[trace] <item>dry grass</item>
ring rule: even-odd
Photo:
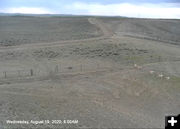
[[[0,74],[4,71],[15,71],[20,70],[33,69],[35,73],[34,77],[3,78],[0,76],[0,127],[10,127],[25,128],[36,127],[41,128],[70,127],[74,128],[77,127],[86,128],[84,127],[99,128],[105,127],[110,128],[164,128],[164,116],[168,114],[179,113],[180,109],[179,96],[180,89],[179,85],[180,71],[179,63],[180,55],[179,46],[171,43],[140,38],[144,36],[150,37],[155,36],[160,37],[164,40],[179,40],[178,36],[179,32],[174,26],[179,27],[179,20],[161,20],[110,18],[91,18],[90,20],[86,17],[51,18],[17,17],[1,17],[2,21],[0,22],[3,32],[0,30],[1,44],[8,47],[0,47]],[[69,125],[65,124],[59,125],[10,125],[6,124],[6,119],[15,120],[53,120],[76,119],[80,122],[75,125]],[[51,43],[60,40],[72,40],[68,42],[61,42]],[[29,42],[14,40],[26,38]],[[161,72],[165,76],[162,78],[157,78]],[[60,72],[55,72],[55,66],[58,66]],[[135,68],[134,64],[143,67],[140,69]],[[171,78],[169,80],[165,79],[166,75]],[[37,44],[42,41],[47,43]],[[153,74],[148,72],[154,70]]]

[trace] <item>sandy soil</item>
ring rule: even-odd
[[[69,38],[65,41],[60,38],[50,42],[47,40],[42,42],[34,39],[30,42],[0,47],[0,128],[63,128],[67,127],[76,128],[164,128],[164,119],[166,115],[177,114],[180,112],[180,55],[179,38],[178,40],[179,29],[174,29],[175,27],[179,28],[180,21],[176,20],[149,20],[114,18],[100,18],[88,17],[79,19],[75,17],[75,26],[79,22],[90,26],[82,30],[86,30],[87,37],[74,39]],[[35,124],[31,123],[27,124],[7,124],[7,120],[24,120],[28,121],[55,120],[78,120],[78,123],[70,124],[65,123],[53,124]],[[51,24],[51,20],[57,23],[57,19],[53,19],[49,18],[48,25]],[[62,30],[67,34],[72,35],[72,31]],[[93,32],[97,33],[95,37],[88,36]],[[60,21],[60,29],[64,21]],[[172,31],[165,34],[164,30]],[[78,33],[85,34],[80,29]],[[164,74],[162,78],[158,77],[160,74]],[[34,74],[31,77],[31,68]],[[37,18],[33,21],[43,20]],[[28,31],[29,35],[34,31]],[[162,39],[156,39],[159,35]],[[91,25],[93,29],[88,30]],[[172,23],[176,24],[171,28]],[[4,36],[1,31],[0,36]],[[15,33],[13,38],[17,38]],[[137,64],[139,68],[133,66]],[[149,71],[154,71],[153,75]],[[30,36],[29,39],[34,38]],[[5,32],[10,33],[11,31]]]

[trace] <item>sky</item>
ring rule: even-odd
[[[110,16],[124,16],[129,17],[150,18],[171,18],[180,19],[180,0],[0,0],[0,13],[14,13],[35,14],[64,14],[85,15],[91,15]]]

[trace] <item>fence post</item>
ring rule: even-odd
[[[159,63],[161,60],[161,56],[159,56]]]
[[[20,70],[18,70],[18,74],[19,78],[21,75],[20,74]]]
[[[60,64],[58,69],[59,71],[60,73],[61,71],[61,64]]]
[[[7,78],[7,74],[5,70],[3,73],[4,73],[4,77]]]
[[[56,65],[55,68],[55,73],[58,73],[59,72],[58,67],[58,65]]]
[[[82,63],[80,66],[80,70],[82,73]]]
[[[150,59],[151,64],[153,61],[153,56],[151,54]]]
[[[33,76],[33,69],[30,69],[30,75]]]
[[[98,62],[97,64],[97,70],[100,68]]]

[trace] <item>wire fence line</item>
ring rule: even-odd
[[[9,71],[11,70],[7,71],[3,71],[0,77],[1,78],[10,78],[19,77],[23,77],[34,76],[34,70],[32,69],[28,69],[30,70],[17,70]]]
[[[5,70],[0,72],[0,79],[9,79],[13,78],[14,79],[19,78],[21,79],[31,77],[33,78],[40,77],[40,76],[43,77],[56,75],[63,74],[88,72],[93,72],[105,70],[116,69],[118,70],[119,69],[127,67],[125,66],[129,67],[129,66],[133,68],[135,63],[134,61],[130,61],[128,62],[121,62],[121,64],[104,64],[96,62],[87,63],[71,64],[66,64],[58,63],[60,64],[55,64],[47,68],[31,68],[27,69],[11,70]],[[146,70],[149,70],[145,72],[153,71],[157,71],[151,68],[148,68],[148,65],[140,65],[140,66],[147,67]],[[159,73],[163,73],[163,71],[159,70],[158,69]],[[149,65],[152,65],[157,63],[150,63]],[[175,61],[173,62],[179,61],[179,59]],[[163,62],[164,61],[160,62],[163,63]],[[158,63],[160,63],[159,61]]]
[[[106,69],[111,67],[109,66],[107,66],[103,65],[103,66],[97,63],[93,64],[95,65],[89,64],[91,65],[86,64],[72,65],[64,65],[60,64],[54,65],[49,69],[42,69],[32,68],[28,69],[14,70],[6,70],[2,71],[0,75],[0,79],[3,79],[18,78],[35,77],[38,76],[46,76],[59,74],[74,73],[78,73],[92,71],[96,71]]]

